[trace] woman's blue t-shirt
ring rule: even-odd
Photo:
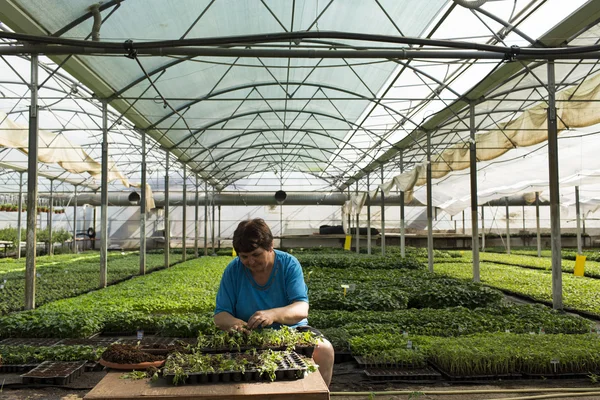
[[[233,316],[247,322],[256,311],[288,306],[296,301],[303,301],[308,303],[308,289],[304,281],[302,269],[299,262],[293,255],[274,249],[275,253],[274,266],[268,281],[265,285],[257,285],[250,272],[237,257],[227,266],[222,277],[216,299],[215,315],[221,312],[227,312]],[[306,318],[291,327],[308,325]],[[278,328],[281,324],[275,323],[273,327]]]

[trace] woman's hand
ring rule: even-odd
[[[272,310],[261,310],[254,313],[249,319],[247,323],[247,328],[251,330],[271,326],[275,321],[275,312]]]

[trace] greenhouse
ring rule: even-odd
[[[0,397],[10,399],[261,398],[338,399],[363,398],[598,398],[600,394],[600,222],[600,140],[600,0],[199,0],[195,1],[121,0],[0,0]],[[267,301],[244,317],[241,309],[255,306],[232,275],[238,266],[241,281]],[[273,305],[273,290],[282,290],[286,305]],[[239,288],[235,298],[226,284]]]

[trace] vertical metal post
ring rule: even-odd
[[[380,166],[381,178],[381,187],[380,191],[381,195],[381,250],[383,256],[386,252],[386,248],[385,221],[385,196],[383,188],[384,180],[384,172],[383,165]]]
[[[186,262],[187,254],[186,255],[187,247],[187,189],[187,168],[184,164],[183,169],[183,193],[182,198],[183,196],[182,223],[182,256],[181,260]]]
[[[426,199],[427,199],[426,204],[427,223],[428,233],[427,239],[428,255],[428,267],[430,272],[433,272],[433,254],[432,213],[432,182],[431,159],[431,134],[428,130],[427,135],[427,156],[426,179],[427,192]]]
[[[484,211],[485,209],[483,205],[481,207],[481,212],[482,230],[481,234],[482,232],[481,238],[482,236],[481,251],[484,252],[485,252],[486,246],[486,242],[485,223],[485,215]]]
[[[371,237],[371,202],[370,195],[369,190],[370,192],[370,177],[367,173],[367,197],[366,201],[367,207],[367,255],[371,255],[372,250]]]
[[[100,258],[100,288],[106,287],[108,279],[107,274],[107,260],[108,238],[108,161],[108,132],[107,109],[107,102],[102,100],[102,160],[101,191],[101,235]]]
[[[164,233],[165,237],[164,252],[164,265],[167,269],[170,265],[170,220],[169,210],[170,206],[169,200],[169,166],[170,168],[169,152],[167,149],[165,152],[166,158],[165,162],[164,195]]]
[[[522,216],[523,232],[527,231],[526,230],[526,226],[525,213],[525,207],[523,204],[522,209]]]
[[[356,227],[357,231],[356,240],[356,253],[359,254],[360,252],[360,215],[359,210],[357,210],[356,215]],[[357,180],[356,185],[355,194],[357,197],[357,202],[358,200],[358,182]]]
[[[469,106],[470,122],[470,144],[469,148],[470,152],[470,188],[471,202],[472,236],[473,282],[480,282],[479,246],[478,217],[478,200],[477,177],[477,160],[475,135],[476,131],[475,120],[475,106],[473,102],[470,102]]]
[[[218,208],[218,249],[222,248],[221,247],[221,205],[219,205]]]
[[[508,197],[505,197],[505,208],[506,228],[506,250],[507,254],[511,255],[510,232],[510,223],[509,206]]]
[[[146,271],[146,249],[147,245],[146,236],[146,215],[147,211],[146,207],[147,197],[146,193],[147,181],[146,147],[146,130],[141,130],[141,146],[142,150],[141,169],[141,187],[140,210],[140,239],[139,270],[139,275],[145,275]]]
[[[97,232],[98,231],[97,226],[97,207],[95,206],[93,207],[92,218],[92,227],[93,227],[95,232]],[[95,251],[96,240],[95,236],[93,240],[91,240],[92,247]]]
[[[537,256],[541,258],[541,240],[540,219],[539,198],[539,192],[535,192],[536,212],[536,223],[537,245]]]
[[[76,236],[77,232],[77,208],[78,206],[77,201],[78,203],[77,194],[77,185],[74,185],[73,209],[73,234],[72,232],[73,238],[73,248],[72,250],[75,255],[78,251],[77,248]]]
[[[195,232],[194,245],[194,254],[197,259],[199,256],[199,243],[198,245],[199,237],[199,191],[198,176],[196,173],[195,178],[195,207],[194,228]]]
[[[348,214],[347,220],[348,222],[348,230],[347,235],[351,235],[351,228],[352,222],[350,209],[352,205],[351,200],[350,189],[348,186],[348,193],[349,209],[347,210]]]
[[[205,181],[205,187],[204,208],[204,255],[207,256],[208,254],[208,183],[209,182]]]
[[[212,255],[216,254],[215,251],[215,213],[214,192],[214,188],[213,186],[211,196],[212,200],[211,217],[211,239]]]
[[[579,190],[579,186],[575,186],[575,191],[576,209],[576,213],[577,235],[577,244],[578,254],[581,255],[582,253],[581,226],[580,215],[580,205]]]
[[[38,82],[38,54],[32,54],[31,59],[31,81],[30,85],[31,99],[31,104],[29,108],[28,155],[27,227],[26,242],[26,268],[25,291],[25,310],[35,309],[36,264],[36,226],[38,191]]]
[[[405,258],[405,196],[404,191],[400,191],[400,242],[401,258]],[[402,173],[404,172],[403,159],[403,153],[401,150],[400,155],[400,172]]]
[[[19,259],[21,258],[22,226],[22,218],[23,206],[22,202],[23,198],[22,192],[23,180],[23,173],[22,170],[19,174],[19,188],[18,207],[17,230],[17,245],[16,258]]]
[[[466,234],[465,217],[465,213],[463,209],[462,214],[462,234],[464,235]]]
[[[48,252],[49,256],[53,256],[53,219],[54,208],[53,205],[54,201],[53,196],[53,181],[54,180],[50,179],[50,193],[49,200],[48,223]]]
[[[551,233],[552,261],[552,279],[553,309],[563,310],[562,288],[561,251],[560,214],[558,151],[557,130],[557,119],[555,101],[555,79],[554,60],[548,60],[548,100],[548,146],[550,203]]]

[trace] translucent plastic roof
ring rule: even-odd
[[[545,60],[508,60],[504,57],[368,57],[329,58],[318,52],[419,51],[473,50],[475,46],[537,48],[596,44],[599,29],[595,26],[600,8],[595,1],[489,0],[477,9],[458,5],[469,1],[425,0],[311,0],[185,1],[133,0],[104,2],[100,6],[101,23],[98,41],[91,40],[94,21],[90,0],[13,0],[2,5],[0,12],[5,48],[25,42],[8,34],[13,32],[53,38],[57,46],[71,44],[75,55],[49,55],[45,87],[40,89],[40,99],[50,111],[39,127],[65,135],[88,150],[91,157],[100,160],[100,100],[108,101],[110,111],[110,157],[129,180],[139,181],[140,131],[146,131],[149,138],[150,171],[160,189],[165,150],[178,162],[218,189],[265,190],[282,187],[292,190],[342,190],[359,179],[362,190],[366,188],[365,176],[372,172],[372,184],[380,179],[379,168],[384,165],[384,180],[400,173],[400,150],[404,172],[425,159],[425,131],[431,131],[434,154],[465,141],[469,134],[467,100],[476,101],[478,134],[499,127],[547,97]],[[26,58],[4,55],[10,77],[0,83],[0,111],[26,126],[29,71]],[[556,60],[558,89],[577,84],[597,71],[596,60]],[[59,42],[63,39],[74,39],[96,45],[115,43],[122,49],[104,51],[98,46],[79,51],[82,42]],[[406,37],[455,41],[452,45],[401,42]],[[134,46],[161,41],[151,52],[129,50]],[[7,156],[7,161],[24,163],[23,154]],[[305,51],[306,57],[286,56],[286,51]],[[97,184],[94,180],[82,175],[81,182]],[[202,42],[174,42],[205,38]]]

